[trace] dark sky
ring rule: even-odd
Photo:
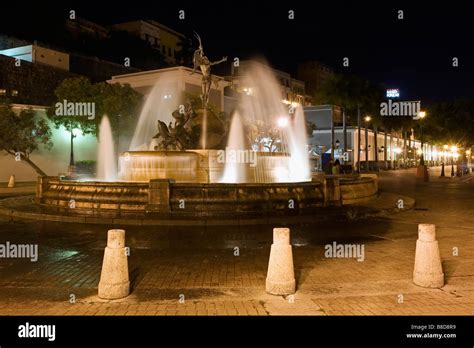
[[[16,5],[9,1],[1,6],[10,6],[8,19],[3,22],[3,26],[22,25],[24,30],[39,30],[48,26],[62,16],[66,16],[69,9],[74,9],[79,16],[103,24],[108,24],[137,19],[154,19],[188,35],[194,30],[198,31],[203,39],[206,53],[212,60],[219,59],[223,56],[246,58],[256,55],[264,55],[273,66],[291,72],[295,71],[297,63],[306,60],[319,60],[340,71],[359,74],[376,82],[401,89],[402,99],[412,99],[430,100],[474,96],[473,13],[466,1],[432,2],[426,1],[414,3],[395,1],[378,4],[374,1],[278,1],[239,1],[235,0],[203,1],[103,1],[94,1],[60,2],[20,2]],[[350,68],[342,68],[342,57],[350,57]],[[179,9],[185,10],[186,20],[178,20]],[[452,57],[459,57],[459,67],[452,68]],[[397,10],[404,10],[404,20],[397,20]],[[295,11],[295,20],[289,20],[287,14],[290,9]]]

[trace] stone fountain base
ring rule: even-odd
[[[124,181],[147,182],[151,180],[172,178],[177,183],[220,183],[224,175],[226,163],[233,168],[234,172],[242,171],[242,182],[249,183],[268,183],[291,182],[291,157],[283,153],[256,152],[248,150],[237,151],[228,149],[224,150],[206,150],[192,149],[194,150],[172,151],[129,151],[121,154],[119,161],[120,166],[119,179]]]
[[[36,198],[36,203],[48,214],[90,216],[113,218],[139,217],[145,221],[149,219],[165,219],[169,220],[229,218],[233,219],[284,216],[314,215],[323,207],[358,203],[376,198],[377,192],[377,180],[373,178],[326,178],[309,182],[287,183],[243,184],[199,183],[178,183],[172,180],[158,179],[145,183],[119,182],[84,182],[60,180],[56,177],[41,177],[38,182]]]

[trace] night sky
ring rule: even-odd
[[[94,1],[24,3],[9,2],[1,5],[11,14],[0,25],[0,33],[36,32],[46,30],[62,17],[67,16],[69,8],[76,10],[77,15],[104,25],[137,19],[153,19],[187,35],[196,30],[203,38],[206,55],[212,60],[220,59],[224,55],[243,59],[257,55],[264,56],[275,67],[294,73],[298,62],[309,60],[320,60],[340,72],[355,73],[388,87],[400,87],[402,100],[422,99],[422,103],[440,99],[474,96],[473,14],[466,1],[451,1],[442,3],[420,2],[416,5],[399,1],[381,5],[373,1],[346,2],[342,1],[290,1],[283,3],[248,1],[135,1],[126,2]],[[342,68],[342,57],[350,57],[350,68]],[[178,12],[181,8],[186,11],[186,20],[178,20]],[[459,67],[452,68],[452,57],[459,57]],[[287,12],[291,9],[295,11],[295,20],[289,20]],[[404,20],[397,20],[398,9],[404,10]]]

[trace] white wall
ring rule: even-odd
[[[64,128],[56,129],[50,124],[53,134],[52,140],[54,145],[52,149],[49,151],[41,147],[31,155],[31,160],[45,172],[49,175],[55,175],[66,172],[69,163],[70,147],[70,135]],[[8,182],[10,175],[15,175],[16,181],[36,181],[38,174],[26,163],[15,161],[14,157],[3,152],[0,156],[0,182]],[[96,160],[96,155],[97,141],[95,137],[90,135],[84,136],[78,131],[77,136],[74,140],[74,150],[75,160]],[[44,111],[37,111],[38,117],[46,117]]]

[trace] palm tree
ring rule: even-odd
[[[357,158],[358,158],[357,168],[360,172],[360,135],[361,131],[360,122],[361,112],[367,113],[375,116],[379,114],[379,104],[383,93],[381,88],[360,77],[353,75],[336,74],[325,82],[314,98],[315,102],[321,104],[333,104],[343,107],[343,117],[349,116],[349,120],[353,119],[349,115],[357,115],[357,118],[354,117],[353,123],[357,122],[358,130]],[[375,125],[380,123],[378,118],[375,118]],[[343,119],[343,125],[347,125],[346,119]],[[348,142],[344,135],[344,145]]]

